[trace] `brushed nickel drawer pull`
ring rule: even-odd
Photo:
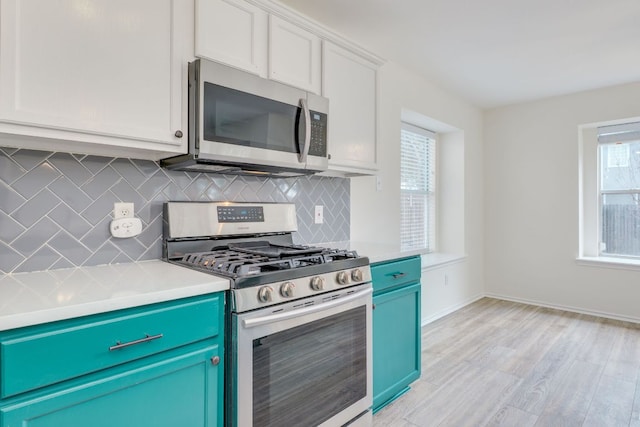
[[[147,342],[158,339],[163,337],[163,334],[159,334],[151,336],[147,334],[145,334],[145,338],[143,338],[136,340],[124,343],[117,341],[115,345],[109,347],[109,351],[112,351],[139,344],[142,343]]]
[[[392,276],[395,280],[396,279],[406,276],[406,273],[402,273],[402,272],[400,273],[393,273]]]

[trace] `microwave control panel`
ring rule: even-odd
[[[308,154],[314,156],[327,157],[327,114],[314,111],[310,111],[311,125],[311,134],[309,150]]]

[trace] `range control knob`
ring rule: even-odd
[[[363,274],[361,270],[357,268],[353,270],[352,269],[351,276],[352,280],[356,282],[359,282],[363,280]]]
[[[346,271],[342,271],[337,274],[337,280],[340,285],[345,285],[349,283],[349,276]]]
[[[290,282],[284,282],[280,287],[280,293],[282,297],[289,298],[293,296],[295,287],[294,283]]]
[[[324,289],[324,280],[321,276],[316,276],[311,279],[310,284],[311,289],[316,291],[320,291]]]
[[[273,290],[271,287],[267,286],[262,286],[258,291],[258,299],[259,301],[264,303],[269,302],[272,300],[272,296]]]

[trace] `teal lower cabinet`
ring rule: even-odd
[[[409,390],[409,385],[421,375],[421,336],[420,327],[421,313],[420,308],[421,292],[420,277],[421,267],[420,256],[383,263],[372,264],[372,272],[374,292],[373,299],[373,405],[374,413],[382,408]]]
[[[224,419],[224,293],[219,293],[35,326],[0,333],[0,427],[152,427],[195,426],[209,427],[222,426]]]
[[[73,427],[110,427],[213,426],[222,425],[222,419],[218,420],[218,379],[222,374],[219,367],[212,365],[211,358],[221,354],[218,347],[207,347],[200,350],[177,356],[135,369],[70,387],[2,408],[2,427],[52,427],[56,426]]]

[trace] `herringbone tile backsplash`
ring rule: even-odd
[[[349,240],[350,196],[348,179],[322,177],[272,178],[179,172],[162,169],[157,162],[8,148],[0,148],[0,273],[12,273],[135,261],[161,258],[162,244],[162,204],[166,201],[208,201],[288,202],[296,204],[299,231],[293,235],[297,243],[315,243]],[[113,204],[118,201],[135,203],[135,215],[143,221],[143,233],[134,238],[116,239],[110,236],[109,227],[113,212]],[[314,205],[324,205],[324,225],[313,224]]]

